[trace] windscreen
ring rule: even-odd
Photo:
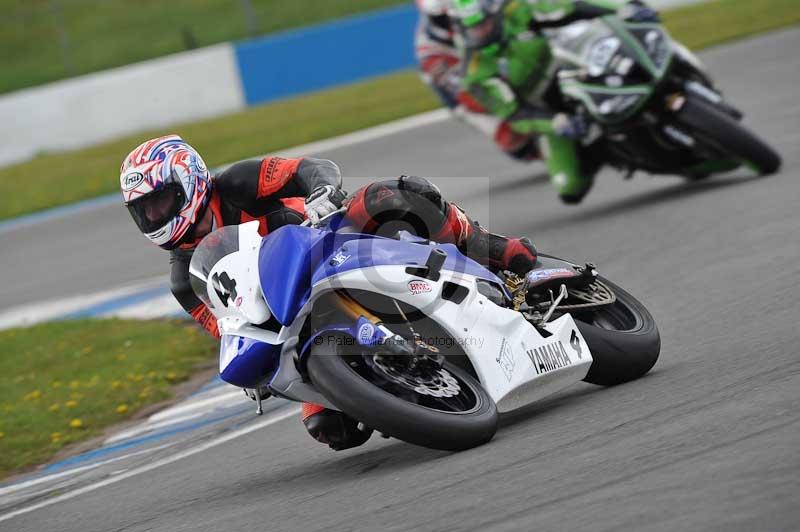
[[[213,308],[207,293],[208,275],[219,260],[239,250],[239,226],[226,226],[210,233],[202,240],[195,250],[190,263],[190,283],[195,294],[209,307]]]

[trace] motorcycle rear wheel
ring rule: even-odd
[[[643,376],[654,366],[660,353],[660,335],[654,319],[648,310],[631,295],[618,286],[605,279],[600,279],[616,294],[616,302],[590,311],[572,314],[578,327],[589,347],[594,360],[584,381],[605,386],[620,384]]]
[[[338,353],[331,353],[328,347],[312,346],[307,365],[309,375],[316,388],[337,407],[350,416],[385,435],[428,448],[452,451],[465,450],[485,443],[492,439],[497,429],[498,414],[495,403],[475,378],[454,364],[445,362],[443,370],[456,380],[464,397],[464,411],[446,411],[448,402],[425,396],[415,398],[411,390],[404,390],[405,395],[419,402],[412,402],[389,392],[398,390],[398,384],[385,385],[385,377],[369,374],[376,369],[366,366],[360,353],[352,352],[347,347],[337,346]],[[443,408],[434,408],[440,401]]]

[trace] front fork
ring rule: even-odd
[[[389,329],[380,318],[371,312],[352,297],[341,290],[337,290],[333,294],[335,305],[349,317],[355,321],[358,326],[356,332],[356,340],[362,345],[371,347],[383,346],[385,355],[392,357],[404,357],[397,360],[410,369],[427,362],[434,362],[439,368],[444,361],[437,348],[427,345],[414,330],[399,304],[393,300],[398,313],[405,321],[414,339],[409,340]]]

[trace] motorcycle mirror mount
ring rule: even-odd
[[[433,248],[430,253],[426,261],[425,265],[421,267],[417,266],[410,266],[406,268],[406,273],[434,281],[438,281],[441,269],[447,257],[447,253],[445,251],[438,248]]]

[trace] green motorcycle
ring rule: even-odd
[[[615,16],[606,16],[588,21],[580,21],[555,31],[550,36],[555,61],[552,67],[557,70],[557,83],[546,97],[559,99],[558,106],[589,117],[596,126],[582,144],[582,158],[591,165],[607,164],[632,174],[639,169],[655,174],[677,174],[692,179],[699,179],[744,165],[763,175],[775,173],[780,168],[781,159],[778,153],[741,123],[743,114],[723,99],[698,58],[684,46],[671,38],[660,24],[626,22]]]

